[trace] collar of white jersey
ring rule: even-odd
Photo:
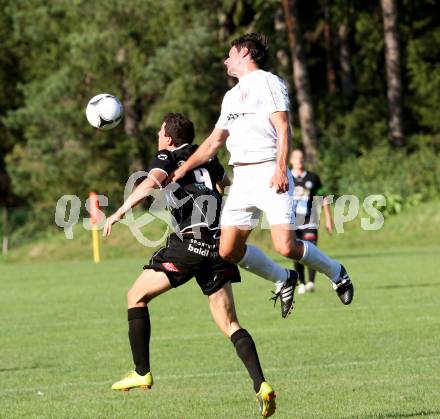
[[[261,74],[264,70],[259,69],[252,71],[239,78],[239,83],[246,83],[250,80],[254,78],[256,76]]]

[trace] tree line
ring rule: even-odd
[[[319,169],[331,192],[340,193],[367,190],[370,179],[379,189],[378,177],[387,177],[386,165],[399,171],[403,162],[413,161],[429,173],[429,195],[437,193],[440,186],[440,167],[438,163],[440,120],[437,115],[440,104],[440,35],[435,0],[384,0],[368,2],[357,0],[163,0],[97,0],[93,2],[58,0],[1,0],[0,24],[0,206],[28,206],[36,217],[52,221],[55,201],[64,194],[76,194],[84,199],[91,189],[110,197],[110,204],[117,205],[121,198],[122,186],[134,170],[144,169],[156,146],[156,134],[164,113],[171,111],[186,113],[194,122],[199,141],[211,130],[218,116],[223,95],[235,82],[227,78],[222,63],[232,39],[246,32],[264,32],[270,39],[270,57],[268,69],[285,79],[289,85],[294,144],[303,146],[310,164]],[[100,132],[88,125],[83,112],[89,98],[100,92],[112,93],[121,99],[126,113],[121,126],[109,132]],[[403,194],[408,193],[407,181],[396,175],[388,188],[393,194],[401,184]],[[412,197],[422,185],[421,181],[412,186]]]

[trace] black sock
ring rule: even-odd
[[[300,283],[305,284],[304,269],[304,265],[296,261],[294,263],[294,268],[297,272],[298,274],[298,278]]]
[[[150,371],[149,346],[151,328],[148,307],[136,307],[128,309],[128,316],[129,330],[128,334],[136,372],[141,375],[144,375]]]
[[[310,282],[314,283],[315,279],[316,270],[314,270],[310,268],[308,269],[309,275],[309,282]]]
[[[262,382],[265,381],[259,360],[255,345],[251,336],[245,329],[239,329],[231,335],[231,340],[235,347],[238,355],[244,364],[247,369],[250,376],[253,381],[254,387],[255,392],[258,393]]]
[[[309,278],[308,276],[309,282],[314,282],[315,278],[316,270],[314,270],[310,268],[308,268]],[[314,240],[309,242],[313,243],[316,247],[317,246],[317,242],[318,241]]]

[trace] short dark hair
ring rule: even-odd
[[[243,47],[248,49],[250,56],[255,63],[261,68],[264,66],[267,60],[268,52],[268,40],[266,36],[262,34],[254,33],[250,33],[242,36],[232,41],[231,47],[236,47],[239,52]]]
[[[179,146],[186,143],[192,143],[195,135],[194,126],[191,120],[179,113],[169,113],[164,116],[165,128],[165,134],[173,139],[174,144],[178,147]]]

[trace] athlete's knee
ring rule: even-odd
[[[239,257],[238,259],[236,253],[234,253],[233,249],[228,249],[220,248],[219,250],[219,254],[221,258],[231,263],[237,264],[240,259]]]
[[[289,258],[293,257],[292,256],[291,253],[291,247],[288,245],[282,245],[277,247],[277,252],[283,256]]]
[[[227,261],[231,263],[238,263],[243,257],[245,253],[246,249],[246,240],[250,232],[251,231],[239,231],[241,232],[227,230],[223,231],[220,237],[219,252],[220,257]]]
[[[279,241],[275,244],[275,248],[278,253],[285,257],[296,260],[301,260],[303,253],[303,245],[301,241],[297,240],[287,240],[283,241]]]
[[[275,244],[275,250],[280,254],[285,257],[290,258],[292,258],[293,243],[290,241],[277,241]]]
[[[138,307],[142,307],[147,305],[150,299],[147,294],[143,296],[140,297],[138,292],[137,292],[133,288],[133,287],[128,290],[127,295],[127,304],[128,308]]]
[[[292,258],[297,261],[301,260],[304,254],[304,244],[302,240],[296,239],[295,240],[293,243],[292,254]]]
[[[226,244],[224,244],[220,243],[219,252],[220,257],[228,262],[236,264],[237,263],[242,259],[244,255],[245,249],[242,248],[237,246]]]

